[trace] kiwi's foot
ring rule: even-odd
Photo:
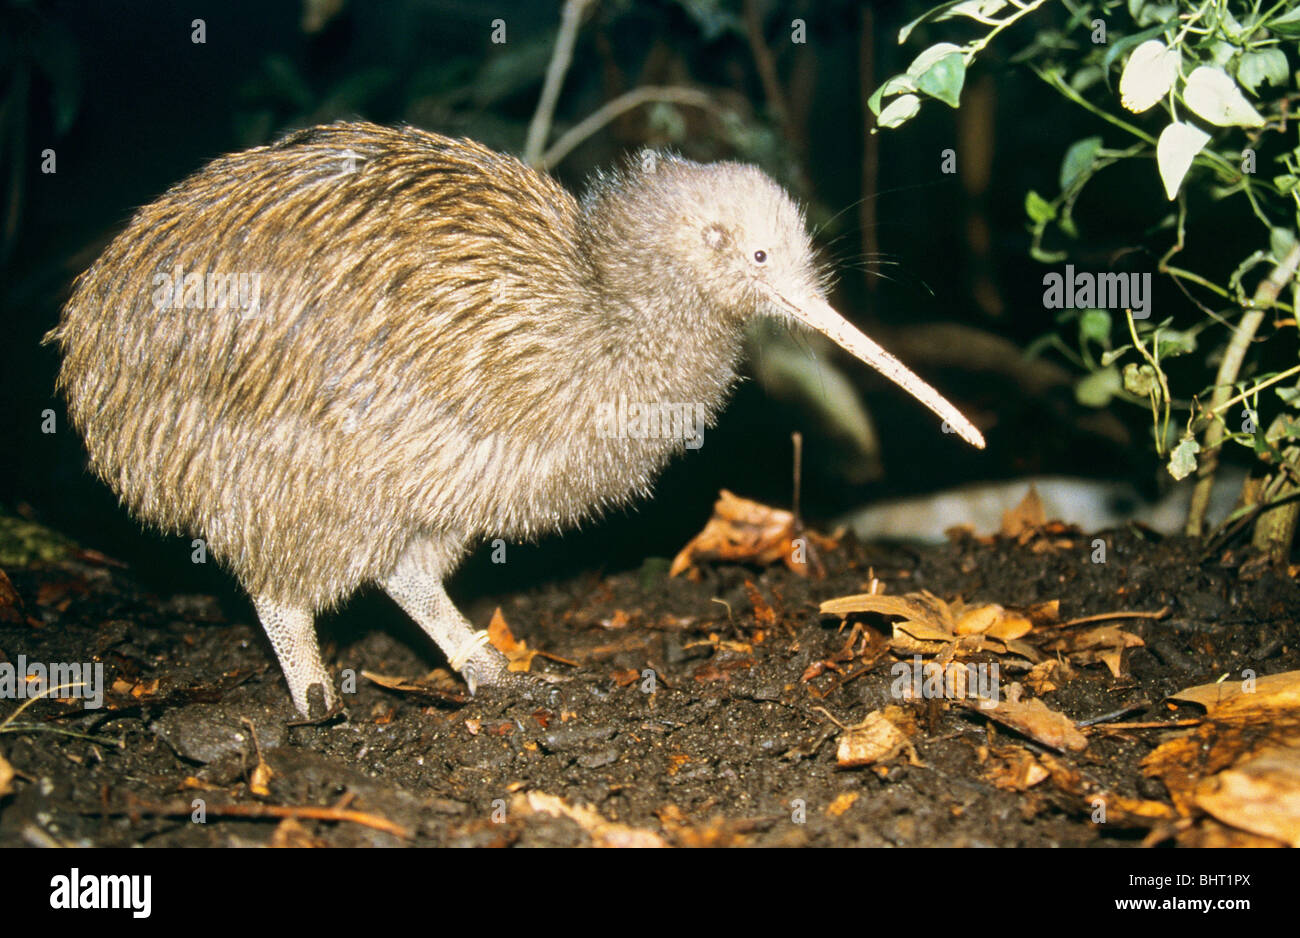
[[[472,695],[478,695],[484,691],[508,697],[521,697],[543,703],[554,697],[557,689],[555,685],[568,679],[555,675],[510,671],[508,659],[489,644],[477,649],[465,663],[460,672]]]
[[[288,726],[324,725],[346,720],[347,713],[339,697],[330,693],[320,683],[311,685],[307,690],[307,708],[305,717],[301,708],[297,712],[298,718],[287,721]]]

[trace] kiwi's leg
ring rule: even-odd
[[[325,712],[335,710],[338,700],[332,680],[322,664],[315,629],[313,613],[307,608],[270,601],[263,598],[254,597],[253,602],[260,620],[282,667],[294,704],[305,717],[312,718],[309,693],[313,685],[319,685],[323,693]]]
[[[478,686],[497,686],[515,683],[505,657],[486,642],[487,632],[475,632],[470,623],[456,608],[446,593],[442,581],[461,551],[450,551],[439,541],[421,538],[412,542],[399,559],[392,573],[380,581],[381,586],[394,600],[433,640],[444,653],[453,668],[460,672],[473,693]]]

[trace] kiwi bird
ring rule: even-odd
[[[424,629],[473,688],[510,682],[505,660],[457,610],[442,585],[469,549],[489,538],[531,539],[648,492],[656,473],[687,440],[608,432],[613,401],[690,404],[711,422],[735,383],[746,320],[767,315],[818,330],[904,387],[971,444],[984,446],[978,430],[943,398],[829,306],[801,211],[781,187],[754,166],[728,162],[701,164],[649,150],[595,179],[582,199],[512,156],[416,129],[342,122],[291,133],[277,143],[220,157],[143,208],[74,285],[59,324],[48,337],[63,353],[58,384],[96,472],[139,519],[163,530],[199,536],[246,589],[284,672],[294,705],[306,716],[337,708],[337,693],[319,654],[314,617],[367,583],[377,583]]]

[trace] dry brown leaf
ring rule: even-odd
[[[903,621],[894,623],[891,644],[895,651],[906,654],[934,654],[939,652],[957,637],[953,631],[955,623],[948,603],[926,591],[899,596],[868,593],[841,597],[823,602],[819,608],[822,613],[844,617],[856,613],[872,613],[901,617]]]
[[[271,848],[318,848],[327,846],[325,842],[312,836],[308,830],[297,818],[287,817],[279,822],[272,833],[270,844]]]
[[[991,758],[983,774],[985,778],[998,788],[1015,791],[1025,791],[1048,778],[1050,774],[1029,751],[1019,746],[1006,746],[993,749],[989,754]]]
[[[775,626],[777,621],[777,615],[775,610],[764,598],[752,580],[746,577],[745,586],[756,622],[760,628],[771,628]]]
[[[1054,599],[1033,605],[1024,610],[1024,613],[1036,627],[1049,627],[1059,622],[1059,600]]]
[[[0,756],[0,799],[12,791],[12,782],[15,772],[10,763],[2,756]]]
[[[532,661],[537,653],[528,649],[526,642],[514,637],[503,615],[501,608],[497,607],[492,616],[487,629],[491,644],[509,660],[508,670],[514,672],[526,672],[530,670]]]
[[[955,613],[955,619],[953,629],[954,634],[961,635],[984,633],[1001,620],[1005,612],[1002,607],[995,604],[988,604],[967,608]]]
[[[1033,663],[1038,663],[1044,660],[1043,654],[1033,645],[1021,640],[1015,639],[1007,640],[989,639],[989,646],[996,651],[1010,653],[1020,656]]]
[[[751,824],[743,819],[714,818],[702,826],[695,826],[677,806],[669,803],[655,812],[665,829],[680,846],[699,848],[711,848],[744,846],[748,841],[743,830]]]
[[[412,682],[406,678],[398,676],[383,675],[375,672],[363,671],[362,675],[372,682],[389,689],[404,689],[411,686]]]
[[[1056,603],[1041,604],[1024,613],[1008,610],[996,603],[968,606],[959,600],[949,603],[926,590],[899,596],[866,593],[840,597],[820,603],[821,613],[843,616],[858,613],[876,613],[887,616],[896,616],[904,620],[893,624],[892,648],[901,654],[938,654],[957,639],[961,641],[953,650],[955,654],[968,655],[990,648],[999,653],[1011,652],[1035,662],[1043,657],[1034,647],[1018,640],[1032,630],[1035,618],[1046,621],[1055,615]]]
[[[1032,630],[1033,626],[1032,622],[1024,616],[1008,610],[997,604],[991,604],[963,608],[958,604],[954,604],[954,615],[956,619],[954,631],[957,635],[982,634],[1005,640],[1020,638]]]
[[[1050,708],[1038,698],[1020,699],[1021,687],[1018,683],[1012,683],[1007,689],[1004,697],[997,701],[981,697],[967,698],[962,701],[970,708],[1045,745],[1058,750],[1082,751],[1088,745],[1088,739],[1075,728],[1073,721],[1063,714]]]
[[[1196,787],[1194,798],[1197,805],[1221,821],[1254,834],[1280,840],[1294,847],[1300,847],[1300,747],[1285,747],[1266,750],[1252,758],[1209,778],[1202,779]]]
[[[707,646],[712,647],[720,651],[727,651],[739,654],[753,654],[753,648],[751,644],[739,641],[722,639],[718,633],[710,633],[706,639],[692,641],[685,644],[684,649]]]
[[[1285,848],[1286,844],[1281,841],[1256,835],[1218,822],[1212,818],[1202,818],[1199,823],[1178,832],[1176,839],[1180,846],[1191,848]]]
[[[1254,679],[1253,685],[1237,681],[1198,685],[1170,695],[1171,699],[1195,703],[1205,707],[1209,716],[1217,720],[1240,718],[1257,714],[1263,716],[1273,712],[1289,711],[1293,713],[1300,710],[1300,671],[1290,671]]]
[[[1146,799],[1132,798],[1112,793],[1101,793],[1092,797],[1101,797],[1105,803],[1108,822],[1172,821],[1178,818],[1179,814],[1175,807],[1163,802]]]
[[[1026,539],[1044,528],[1047,521],[1043,505],[1035,487],[1031,484],[1026,495],[1016,507],[1004,513],[1000,532],[1008,538]]]
[[[515,795],[511,804],[512,812],[521,816],[533,814],[546,814],[553,817],[565,817],[575,822],[589,834],[594,846],[616,848],[642,847],[667,847],[662,837],[653,831],[636,828],[616,822],[608,821],[591,807],[583,807],[571,805],[559,797],[535,791]]]
[[[1156,822],[1169,822],[1179,819],[1179,812],[1172,806],[1163,802],[1137,798],[1131,798],[1097,789],[1093,783],[1086,781],[1077,768],[1067,764],[1049,752],[1036,753],[1037,760],[1050,775],[1053,784],[1058,790],[1079,800],[1080,806],[1089,811],[1094,810],[1098,799],[1104,802],[1107,823],[1150,827]]]
[[[1044,752],[1038,754],[1038,760],[1050,774],[1054,785],[1062,791],[1083,798],[1089,789],[1085,784],[1083,777],[1077,768],[1062,761],[1050,753]]]
[[[628,613],[621,609],[617,609],[610,618],[598,620],[598,624],[603,628],[610,630],[619,630],[627,627],[631,622],[631,618]]]
[[[1068,654],[1075,664],[1082,666],[1099,662],[1105,664],[1115,678],[1122,677],[1123,652],[1128,648],[1144,646],[1144,641],[1139,637],[1112,625],[1104,625],[1086,631],[1066,634],[1045,644],[1044,650]]]
[[[262,797],[270,797],[269,782],[274,777],[274,773],[263,757],[255,726],[250,719],[245,718],[241,721],[248,731],[251,738],[256,759],[256,764],[250,773],[248,781],[249,789],[253,794]]]
[[[417,695],[442,701],[463,702],[468,698],[459,691],[452,673],[443,669],[436,669],[423,678],[415,680],[400,676],[385,675],[366,670],[361,670],[361,675],[369,681],[387,689],[401,693]]]
[[[739,497],[724,489],[714,507],[714,513],[701,531],[674,558],[669,574],[676,577],[700,560],[719,560],[769,565],[781,561],[797,575],[821,577],[823,573],[815,551],[835,549],[839,541],[799,527],[793,513]],[[805,542],[801,545],[794,543],[800,539]]]
[[[639,672],[635,669],[627,669],[625,670],[616,670],[612,672],[611,677],[614,683],[620,687],[626,687],[636,682],[640,677]]]
[[[927,590],[900,596],[868,593],[841,597],[823,602],[818,606],[821,613],[844,617],[852,613],[876,613],[929,623],[945,632],[951,638],[953,634],[953,621],[949,605],[944,601]]]
[[[514,637],[504,617],[501,608],[497,606],[487,628],[490,643],[508,659],[508,670],[512,672],[529,672],[534,658],[538,656],[572,666],[576,666],[577,662],[538,650],[528,648],[526,641]]]
[[[254,794],[260,797],[270,797],[269,782],[274,774],[269,765],[261,759],[259,754],[257,765],[253,769],[249,777],[249,790]]]
[[[1162,780],[1182,814],[1191,814],[1195,807],[1196,786],[1201,778],[1208,777],[1254,757],[1269,748],[1300,746],[1300,715],[1292,713],[1285,715],[1276,714],[1255,719],[1242,719],[1231,722],[1207,722],[1186,733],[1178,734],[1162,744],[1142,760],[1143,773]]]
[[[913,766],[921,764],[914,748],[907,736],[880,711],[873,711],[860,724],[846,728],[839,738],[837,749],[837,763],[842,767],[853,767],[862,766],[890,759],[905,752]]]
[[[1003,615],[991,625],[985,634],[992,638],[996,638],[1007,642],[1018,639],[1027,634],[1033,629],[1033,623],[1027,618],[1012,612],[1004,611]]]
[[[908,737],[913,737],[918,733],[917,716],[916,708],[906,707],[895,704],[890,704],[881,711],[885,718]]]
[[[1075,678],[1075,673],[1067,662],[1057,659],[1048,659],[1033,666],[1025,678],[1025,684],[1039,696],[1058,689],[1064,683]]]
[[[932,650],[937,651],[942,647],[953,643],[957,636],[932,622],[921,620],[904,620],[894,624],[895,639],[906,644],[909,639],[913,642],[920,642],[934,644],[941,647]]]

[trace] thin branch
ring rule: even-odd
[[[1088,624],[1115,619],[1146,619],[1159,620],[1164,618],[1170,614],[1171,610],[1170,606],[1165,606],[1156,611],[1123,610],[1090,615],[1069,620],[1054,626],[1047,627],[1035,635],[1053,632]]]
[[[565,0],[555,46],[548,68],[538,105],[530,124],[524,150],[524,161],[534,167],[538,167],[552,124],[555,109],[564,78],[571,64],[577,35],[584,13],[595,0]]]
[[[781,87],[777,73],[774,56],[764,40],[761,15],[755,0],[745,0],[744,11],[747,38],[764,91],[764,94],[775,121],[789,140],[790,133],[787,124],[788,110],[784,93]]]
[[[546,170],[553,168],[581,143],[622,114],[646,103],[662,101],[713,110],[717,106],[709,94],[692,88],[671,86],[643,86],[614,98],[563,134],[537,161],[530,161],[530,165]]]
[[[1166,729],[1196,726],[1206,722],[1202,719],[1191,718],[1173,721],[1149,721],[1107,724],[1087,727],[1092,732],[1122,732],[1140,729]]]
[[[405,840],[415,839],[413,832],[381,816],[340,806],[292,805],[280,805],[257,802],[218,805],[204,804],[203,813],[214,816],[253,819],[304,819],[353,823],[384,832]],[[87,811],[86,814],[105,816],[149,816],[182,817],[192,815],[194,808],[188,805],[155,804],[128,798],[127,804],[122,808]]]

